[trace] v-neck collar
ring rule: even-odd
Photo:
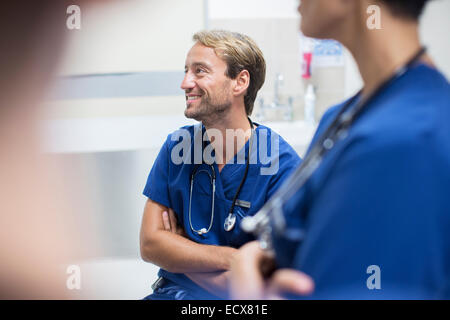
[[[240,164],[237,164],[238,157],[243,151],[247,155],[251,139],[248,139],[245,144],[234,156],[230,161],[226,163],[220,172],[216,161],[214,161],[213,166],[217,173],[216,176],[216,194],[220,198],[224,200],[228,200],[225,195],[225,192],[223,183],[228,183],[230,179],[236,172],[244,167],[246,163],[244,157],[244,163]],[[252,154],[257,151],[257,131],[262,127],[260,124],[253,122],[254,126],[253,133],[254,137],[252,143]],[[211,143],[208,138],[207,144]],[[214,154],[214,160],[215,158],[215,150],[213,150]],[[204,127],[202,124],[202,131]],[[252,156],[249,153],[248,156]]]
[[[225,172],[225,176],[230,177],[228,176],[234,175],[235,172],[241,168],[241,165],[246,165],[246,156],[250,157],[249,150],[250,141],[252,141],[252,153],[255,149],[255,138],[257,134],[257,130],[261,127],[259,124],[253,122],[254,127],[252,131],[253,138],[252,136],[248,139],[243,147],[225,164],[220,172],[219,172],[217,163],[215,162],[218,174],[220,176]],[[237,161],[241,156],[244,151],[244,158],[243,156],[244,162],[242,163],[237,163]]]

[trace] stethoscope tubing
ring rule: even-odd
[[[209,164],[212,171],[212,176],[207,170],[201,170],[197,172],[199,165],[196,165],[191,175],[190,184],[189,206],[188,211],[188,215],[190,227],[193,232],[199,235],[203,235],[207,233],[211,230],[213,223],[214,219],[215,207],[214,208],[215,203],[216,177],[215,170],[213,165]],[[195,229],[192,224],[192,219],[191,206],[192,202],[193,186],[194,178],[196,174],[203,171],[205,171],[208,173],[213,190],[212,195],[212,204],[210,222],[208,228]],[[252,121],[248,118],[252,130],[251,135],[249,141],[249,151],[248,156],[246,159],[246,166],[243,178],[242,178],[238,188],[233,198],[232,204],[229,211],[228,216],[226,220],[232,219],[234,210],[238,196],[246,180],[248,173],[252,146],[253,142],[254,132],[254,126]],[[232,227],[228,230],[225,228],[226,231],[230,231],[234,226],[234,221]]]

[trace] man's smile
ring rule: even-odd
[[[187,94],[186,96],[186,100],[187,104],[193,103],[194,102],[200,100],[202,96],[197,94]]]

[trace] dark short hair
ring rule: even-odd
[[[423,11],[426,4],[429,0],[378,0],[388,7],[391,10],[392,14],[400,17],[407,18],[415,20],[418,20],[420,16]]]

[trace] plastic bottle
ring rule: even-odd
[[[307,87],[306,93],[304,97],[304,114],[305,122],[312,125],[315,125],[315,104],[316,98],[313,85],[310,83]]]

